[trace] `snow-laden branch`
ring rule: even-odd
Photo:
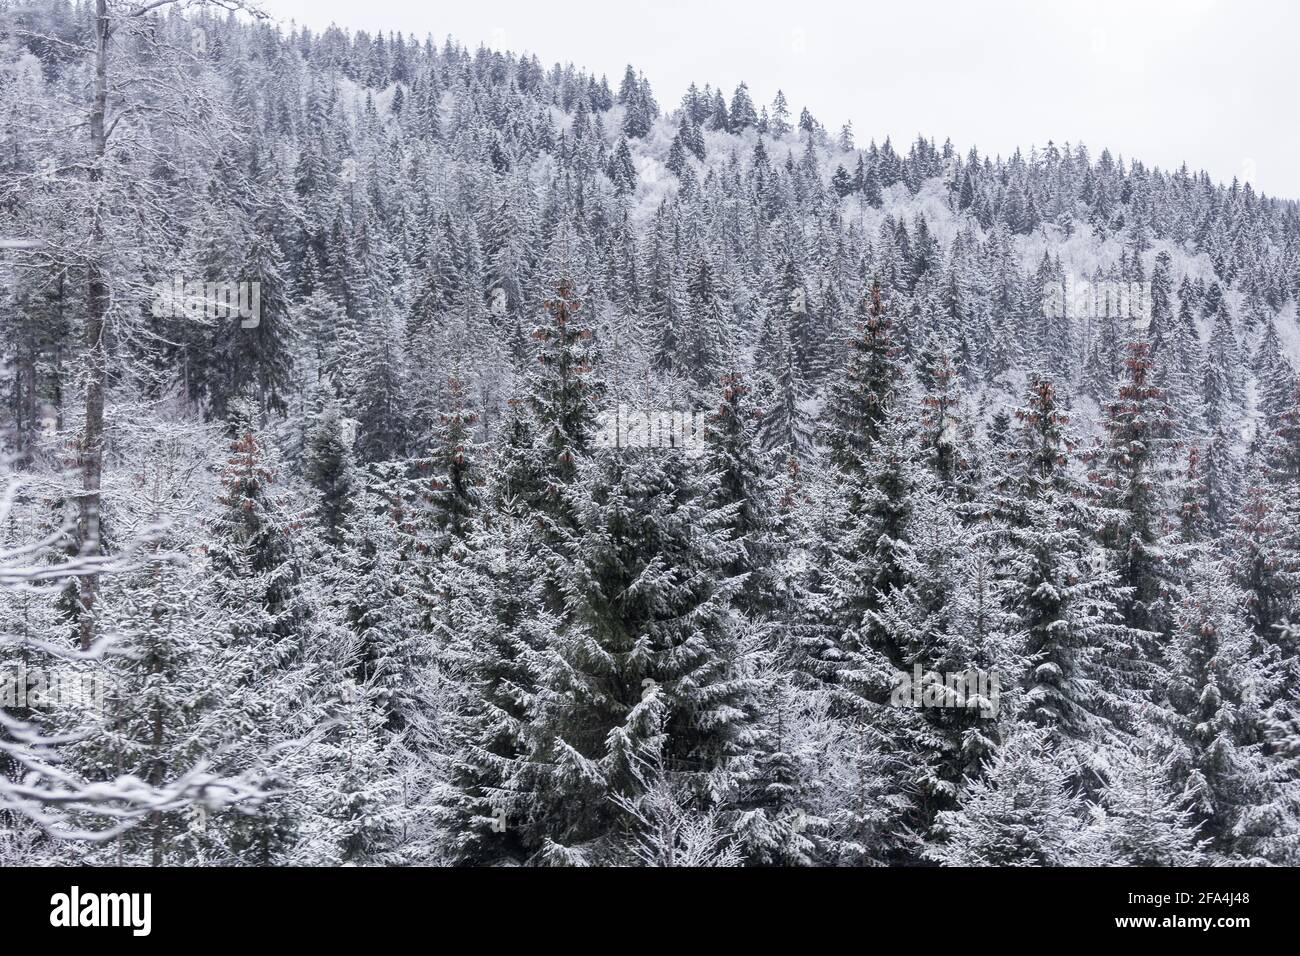
[[[59,749],[88,739],[98,731],[93,727],[58,733],[46,733],[0,708],[0,773],[0,810],[15,813],[59,838],[97,842],[110,841],[151,814],[173,811],[199,803],[212,810],[235,804],[254,804],[263,797],[253,778],[223,778],[210,773],[208,763],[201,763],[171,781],[154,785],[128,774],[104,781],[88,781],[66,770]],[[58,545],[67,541],[67,528],[40,539],[0,549],[0,589],[12,589],[70,579],[81,575],[141,567],[143,558],[72,557],[61,561],[50,561]],[[111,649],[112,638],[102,637],[85,650],[33,638],[0,634],[0,647],[20,645],[66,661],[100,660]],[[5,523],[27,482],[11,475],[0,488],[0,526]]]

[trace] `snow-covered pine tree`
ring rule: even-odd
[[[729,509],[709,507],[717,480],[676,449],[605,451],[583,464],[583,481],[568,488],[571,509],[578,517],[577,533],[567,549],[569,562],[559,582],[568,614],[545,651],[544,672],[526,778],[541,804],[528,830],[541,862],[599,861],[626,825],[616,800],[635,800],[648,786],[645,762],[661,759],[664,772],[689,786],[703,806],[719,803],[728,783],[730,764],[752,746],[758,689],[741,652],[740,622],[729,605],[741,582],[725,574],[744,546],[731,538]]]
[[[1203,862],[1202,850],[1205,842],[1192,812],[1184,806],[1171,779],[1173,758],[1161,755],[1150,746],[1137,745],[1131,750],[1117,746],[1108,751],[1109,779],[1092,811],[1093,819],[1078,848],[1080,864],[1096,866],[1195,866]]]
[[[944,494],[953,501],[968,503],[975,499],[980,481],[979,456],[972,422],[962,393],[960,377],[951,348],[946,341],[933,343],[933,349],[927,347],[925,357],[927,362],[923,384],[924,392],[920,399],[920,446],[925,460]]]
[[[706,457],[704,466],[717,475],[716,488],[709,502],[713,508],[726,509],[733,540],[742,545],[735,562],[726,569],[727,577],[745,577],[734,603],[752,620],[765,620],[779,612],[783,598],[779,564],[784,548],[777,523],[775,494],[771,474],[771,462],[759,451],[758,428],[759,414],[750,401],[751,390],[740,373],[732,372],[721,376],[721,399],[705,426]]]
[[[1171,776],[1212,852],[1230,858],[1249,850],[1249,829],[1240,827],[1244,816],[1264,799],[1265,785],[1259,745],[1263,736],[1264,707],[1275,679],[1268,664],[1251,653],[1252,638],[1242,610],[1243,600],[1218,557],[1203,551],[1195,556],[1188,572],[1185,595],[1177,608],[1171,644],[1166,655],[1170,666],[1165,700],[1173,716],[1170,725],[1174,743],[1170,766]]]
[[[939,813],[935,826],[936,840],[925,851],[927,858],[948,866],[1069,866],[1079,862],[1078,853],[1085,824],[1085,803],[1070,780],[1070,771],[1053,750],[1047,730],[1025,727],[1005,742],[982,775],[963,791],[958,808]]]
[[[100,618],[101,631],[111,643],[102,661],[71,665],[64,676],[78,678],[86,695],[82,717],[95,721],[99,732],[85,737],[70,750],[69,764],[90,782],[129,776],[159,788],[207,763],[219,741],[206,719],[224,685],[217,631],[222,616],[206,606],[201,563],[197,561],[202,533],[195,523],[201,491],[192,478],[204,463],[206,432],[195,443],[178,427],[153,423],[135,450],[140,458],[130,482],[131,496],[114,506],[115,523],[148,531],[147,560],[131,571],[105,577]],[[191,861],[200,850],[195,837],[208,809],[202,801],[154,812],[109,845],[90,845],[87,858],[110,864],[176,865]]]
[[[442,783],[435,791],[435,817],[440,828],[442,852],[459,864],[481,864],[525,860],[535,848],[527,834],[538,812],[538,804],[522,781],[524,763],[532,745],[538,690],[543,674],[543,655],[559,623],[548,610],[546,577],[537,574],[537,557],[542,547],[531,519],[505,510],[482,522],[477,522],[463,549],[444,557],[439,576],[445,599],[436,620],[435,639],[445,650],[446,674],[454,689],[444,731],[445,755]]]
[[[317,390],[319,406],[313,414],[305,450],[305,477],[317,494],[316,515],[325,540],[336,548],[344,543],[345,526],[352,504],[353,464],[349,436],[346,432],[339,403],[333,394],[332,386]]]
[[[447,409],[439,413],[429,457],[418,464],[432,472],[425,495],[426,505],[422,517],[428,531],[430,553],[439,557],[469,533],[472,520],[480,505],[482,479],[481,474],[483,450],[475,435],[478,416],[468,409],[465,383],[454,373],[447,381]]]
[[[213,705],[203,716],[206,732],[217,735],[216,764],[231,773],[252,774],[270,794],[255,814],[231,809],[208,819],[201,841],[201,856],[213,862],[258,862],[265,866],[290,861],[313,829],[308,782],[317,770],[315,745],[328,701],[342,690],[329,686],[323,662],[329,661],[337,633],[326,602],[309,603],[303,557],[309,553],[304,522],[288,508],[280,485],[278,455],[255,425],[257,407],[243,396],[230,403],[234,436],[220,474],[220,491],[207,525],[204,601],[218,617],[218,673],[223,675],[219,686],[211,689]]]
[[[1238,512],[1231,541],[1236,580],[1246,593],[1246,610],[1257,639],[1256,650],[1272,645],[1287,658],[1295,659],[1297,650],[1283,639],[1300,606],[1300,464],[1300,386],[1296,386],[1291,405],[1255,457],[1254,474]]]
[[[1000,550],[1006,607],[1013,614],[1013,628],[1023,632],[1027,659],[1025,717],[1036,725],[1051,729],[1056,739],[1094,740],[1106,733],[1113,720],[1127,713],[1131,676],[1123,660],[1133,658],[1134,633],[1116,618],[1118,599],[1113,577],[1090,543],[1090,530],[1098,524],[1085,499],[1085,489],[1069,468],[1072,443],[1066,432],[1068,418],[1058,405],[1056,387],[1050,380],[1036,375],[1030,378],[1026,404],[1016,412],[1017,427],[1000,474],[990,489],[989,510],[1006,545]]]
[[[937,812],[953,807],[962,779],[979,775],[982,763],[993,754],[1005,729],[1011,726],[1017,687],[1025,669],[1014,617],[1002,610],[993,557],[981,545],[977,533],[965,526],[952,504],[930,489],[916,488],[907,548],[898,554],[903,578],[889,589],[879,591],[878,606],[867,611],[864,628],[876,652],[885,655],[893,669],[889,706],[870,715],[899,794],[910,805],[904,823],[915,833],[927,832]],[[851,684],[859,675],[850,671],[844,678]]]
[[[576,477],[579,459],[586,453],[595,435],[597,405],[606,387],[596,373],[593,331],[578,314],[585,306],[571,280],[561,278],[556,285],[556,296],[545,300],[544,307],[549,319],[534,330],[536,364],[531,368],[524,386],[524,399],[531,414],[533,446],[523,451],[535,471],[535,481],[542,486],[543,496],[538,503],[538,517],[554,534],[572,526],[573,518],[564,489]]]
[[[861,305],[858,329],[847,344],[848,354],[843,367],[832,381],[824,417],[827,422],[826,441],[832,463],[842,472],[853,473],[861,470],[863,459],[869,455],[898,392],[903,374],[900,361],[901,351],[893,340],[893,324],[878,281],[873,284],[868,297]]]
[[[1158,669],[1161,638],[1170,628],[1169,604],[1173,596],[1172,570],[1163,546],[1164,527],[1172,505],[1169,501],[1175,413],[1153,380],[1149,343],[1141,338],[1129,342],[1116,395],[1106,406],[1105,441],[1092,465],[1091,479],[1101,513],[1100,543],[1123,591],[1120,604],[1126,622],[1134,629],[1145,632],[1143,664]]]

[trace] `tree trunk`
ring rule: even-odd
[[[108,303],[108,293],[104,272],[105,245],[102,185],[106,143],[105,118],[107,94],[107,64],[110,27],[106,0],[96,0],[96,60],[94,97],[90,119],[92,153],[89,180],[91,185],[90,258],[88,265],[88,313],[86,323],[86,421],[81,447],[82,493],[79,504],[79,534],[81,555],[92,558],[100,554],[100,515],[105,374],[104,335]],[[92,573],[80,577],[80,599],[81,603],[80,636],[82,649],[88,649],[95,639],[94,608],[99,577]]]

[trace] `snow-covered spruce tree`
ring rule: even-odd
[[[820,550],[827,565],[812,605],[819,627],[802,630],[800,668],[832,692],[840,715],[863,729],[876,770],[885,767],[884,780],[876,784],[889,819],[875,831],[882,843],[862,850],[865,857],[895,860],[915,858],[917,835],[926,828],[937,807],[952,796],[953,768],[937,765],[975,742],[978,732],[963,744],[963,730],[954,726],[952,735],[937,734],[927,718],[911,708],[892,707],[893,691],[915,665],[929,672],[931,657],[979,663],[977,651],[937,647],[951,637],[944,622],[928,620],[953,569],[934,554],[918,557],[916,542],[951,516],[922,460],[916,432],[916,416],[901,385],[902,372],[880,299],[874,296],[865,330],[862,354],[853,359],[834,385],[830,438],[830,521],[819,532],[827,538]],[[970,635],[977,644],[985,635]]]
[[[793,373],[800,382],[810,385],[819,377],[821,344],[817,341],[814,323],[814,301],[808,292],[807,283],[794,257],[787,257],[771,280],[766,291],[766,310],[788,343]]]
[[[773,337],[761,351],[762,364],[757,383],[758,401],[764,411],[759,430],[762,448],[768,452],[807,462],[814,456],[815,441],[811,416],[807,406],[808,387],[800,371],[794,350],[785,329],[776,329]]]
[[[356,374],[349,387],[349,415],[357,421],[356,455],[361,461],[383,461],[406,454],[409,450],[410,424],[407,419],[406,369],[396,321],[387,315],[377,313],[369,316],[359,336],[359,349],[355,358]]]
[[[350,695],[365,701],[380,717],[372,731],[385,755],[384,773],[392,782],[391,800],[404,809],[400,827],[394,826],[384,852],[398,852],[404,862],[427,863],[435,856],[428,805],[430,792],[441,771],[435,756],[444,752],[452,691],[446,671],[448,655],[437,641],[423,615],[427,609],[427,575],[421,572],[430,560],[418,546],[421,531],[402,492],[409,482],[385,469],[370,475],[356,497],[349,525],[350,547],[345,557],[339,591],[345,596],[344,621],[356,640],[345,678],[357,687]]]
[[[385,726],[394,733],[401,733],[422,721],[426,686],[437,655],[421,616],[424,578],[419,569],[430,560],[417,547],[419,530],[414,524],[411,507],[402,497],[404,482],[382,472],[367,474],[356,495],[348,525],[349,547],[341,566],[345,572],[339,587],[343,593],[346,625],[357,636],[358,646],[352,678],[360,686],[374,686],[377,707],[383,712]]]
[[[1230,525],[1231,511],[1235,503],[1238,484],[1238,464],[1231,456],[1226,436],[1220,431],[1202,443],[1188,445],[1180,473],[1174,480],[1178,501],[1177,526],[1169,529],[1177,543],[1173,561],[1181,560],[1180,550],[1218,538]]]
[[[1185,594],[1176,610],[1175,624],[1167,654],[1169,670],[1166,697],[1173,740],[1170,773],[1210,850],[1226,859],[1239,859],[1251,852],[1250,828],[1241,826],[1245,816],[1265,799],[1266,785],[1260,745],[1263,741],[1265,716],[1262,709],[1276,680],[1267,663],[1251,653],[1252,637],[1242,609],[1242,597],[1217,557],[1203,550],[1196,554],[1187,570]]]
[[[1238,828],[1255,836],[1253,844],[1264,859],[1275,864],[1293,866],[1300,860],[1300,800],[1300,721],[1294,715],[1271,720],[1267,727],[1265,772],[1266,796],[1261,805],[1250,810]],[[1288,710],[1293,715],[1300,706],[1293,689]]]
[[[301,298],[294,316],[295,322],[303,328],[303,334],[299,342],[294,364],[297,372],[305,382],[332,383],[344,381],[349,347],[355,337],[347,333],[347,318],[342,308],[325,288],[314,287],[313,291]],[[314,256],[308,260],[314,270]]]
[[[1255,370],[1258,389],[1258,404],[1264,422],[1270,427],[1276,427],[1282,414],[1289,408],[1296,381],[1296,371],[1286,354],[1277,330],[1277,322],[1270,319],[1257,348],[1252,364]]]
[[[549,536],[560,534],[574,526],[570,499],[563,493],[577,474],[578,462],[590,446],[596,424],[596,407],[606,388],[595,372],[595,346],[592,328],[578,315],[584,306],[572,281],[563,278],[556,283],[556,295],[543,304],[549,319],[533,331],[535,360],[524,385],[524,399],[531,415],[533,447],[521,450],[534,472],[534,482],[542,487],[535,511],[538,519]]]
[[[1084,488],[1068,469],[1072,445],[1066,433],[1068,418],[1058,405],[1056,388],[1050,380],[1032,375],[1025,406],[1016,411],[1017,426],[1002,469],[990,489],[989,511],[1004,545],[1000,550],[1006,607],[1013,615],[1012,629],[1023,632],[1028,668],[1025,679],[1025,717],[1038,726],[1051,729],[1057,740],[1093,741],[1106,733],[1115,720],[1131,717],[1134,677],[1123,661],[1135,659],[1136,635],[1118,619],[1114,573],[1106,570],[1088,541],[1097,521],[1089,509]]]
[[[917,495],[915,515],[909,526],[910,546],[902,555],[903,581],[880,596],[879,607],[866,613],[877,646],[897,650],[902,662],[892,674],[893,687],[888,708],[869,717],[877,733],[888,738],[888,762],[911,806],[905,823],[918,834],[928,830],[937,812],[952,807],[963,778],[976,776],[1014,720],[1016,689],[1025,669],[1014,617],[1003,610],[994,560],[948,502],[930,492]]]
[[[960,373],[955,363],[952,350],[946,341],[932,343],[925,351],[926,362],[923,393],[920,399],[920,444],[923,456],[943,494],[956,502],[969,503],[976,497],[980,480],[978,451],[972,423],[962,394]]]
[[[723,357],[729,353],[730,327],[725,291],[708,254],[701,252],[685,285],[687,322],[681,347],[683,372],[688,375],[701,387],[710,388],[714,386],[722,369]]]
[[[833,699],[823,690],[815,687],[803,695],[807,703],[799,712],[804,733],[811,749],[806,766],[815,771],[803,779],[809,810],[805,816],[797,810],[792,825],[796,833],[809,839],[815,846],[814,860],[821,865],[850,866],[882,866],[894,861],[899,841],[898,820],[907,811],[907,800],[898,793],[898,783],[889,753],[869,727],[837,717]]]
[[[796,518],[791,484],[782,496],[769,469],[774,459],[759,452],[756,422],[758,415],[749,402],[750,392],[739,372],[723,375],[722,400],[707,423],[705,468],[719,477],[708,505],[727,510],[733,540],[743,548],[725,572],[728,577],[743,577],[744,583],[732,602],[746,617],[750,637],[759,641],[760,720],[747,769],[740,772],[736,842],[747,862],[758,865],[809,865],[822,856],[812,837],[823,822],[816,816],[817,769],[828,728],[840,726],[823,713],[820,720],[811,716],[826,704],[792,672],[792,658],[797,652],[790,625],[798,629],[801,599],[786,561],[801,525]],[[797,474],[797,459],[788,459],[789,466]]]
[[[919,500],[931,491],[927,473],[921,464],[912,425],[896,401],[859,473],[841,478],[834,515],[841,523],[822,532],[835,537],[827,545],[825,620],[821,646],[807,646],[805,665],[844,691],[839,697],[846,711],[860,710],[866,701],[878,707],[887,700],[896,672],[910,668],[909,647],[881,628],[871,612],[879,610],[890,593],[908,583],[916,511]]]
[[[454,374],[447,382],[447,409],[438,415],[430,457],[420,464],[432,471],[427,494],[427,513],[423,517],[429,528],[433,556],[440,556],[469,533],[471,522],[478,508],[482,481],[480,474],[483,450],[473,433],[479,417],[468,409],[465,383]]]
[[[860,681],[874,668],[873,697],[882,702],[893,682],[887,665],[891,654],[869,666],[853,656],[864,652],[865,613],[879,605],[880,595],[903,581],[898,552],[906,549],[906,528],[917,484],[924,480],[912,429],[906,420],[901,351],[892,342],[892,324],[878,289],[875,285],[860,328],[850,342],[850,357],[832,382],[825,429],[828,463],[823,487],[817,490],[825,512],[813,551],[818,565],[806,602],[810,613],[799,629],[800,666],[811,678],[836,687],[844,684],[844,670],[857,669]],[[845,710],[858,709],[863,688],[837,692]],[[901,670],[904,657],[894,649],[893,664]]]
[[[344,429],[340,406],[332,391],[331,386],[318,390],[319,407],[312,416],[306,443],[304,472],[307,480],[317,494],[316,515],[325,541],[336,548],[344,543],[345,524],[352,506],[353,488],[353,464],[350,443]]]
[[[534,782],[525,772],[535,746],[536,699],[543,674],[543,656],[570,610],[562,581],[570,571],[579,500],[566,493],[595,436],[595,404],[604,387],[595,374],[592,333],[577,315],[583,306],[571,281],[561,280],[555,297],[544,303],[548,318],[533,333],[535,363],[524,382],[524,394],[513,401],[497,443],[483,511],[463,549],[450,550],[439,564],[437,589],[442,608],[431,615],[436,640],[450,651],[453,677],[461,686],[460,710],[449,727],[448,783],[438,799],[440,821],[447,835],[451,857],[466,863],[528,858],[538,849],[534,826],[540,812]]]
[[[326,710],[332,728],[319,737],[314,771],[319,791],[311,806],[312,825],[293,858],[298,862],[400,863],[423,862],[430,856],[421,810],[432,779],[429,755],[438,731],[441,688],[427,631],[420,628],[418,598],[422,593],[411,529],[401,526],[409,510],[402,496],[411,482],[402,482],[391,467],[375,466],[360,472],[352,463],[350,434],[338,418],[332,391],[326,394],[306,451],[305,474],[316,493],[320,541],[307,534],[300,537],[301,560],[307,560],[302,587],[314,610],[311,640],[326,651],[319,663],[320,685],[332,688]]]
[[[413,565],[418,582],[412,594],[420,609],[419,625],[426,632],[436,631],[445,584],[442,580],[444,558],[461,546],[470,533],[473,520],[481,504],[484,449],[474,436],[479,417],[466,407],[467,394],[464,382],[455,373],[447,381],[446,408],[437,412],[432,437],[432,445],[425,456],[410,463],[419,477],[410,483],[416,486],[415,499],[407,513],[414,528],[410,536]]]
[[[667,244],[667,237],[661,236],[657,229],[647,253],[646,278],[646,321],[653,344],[652,360],[654,368],[663,373],[690,376],[693,370],[683,339],[689,330],[685,284],[681,274],[674,269]]]
[[[1288,629],[1300,611],[1300,387],[1296,388],[1292,404],[1255,458],[1255,472],[1238,512],[1231,541],[1236,582],[1245,590],[1247,614],[1256,637],[1256,654],[1273,654],[1295,663],[1299,651]]]
[[[676,449],[612,450],[583,462],[583,480],[566,489],[579,525],[566,548],[568,563],[559,582],[568,612],[546,650],[533,741],[524,779],[537,795],[538,814],[525,825],[541,862],[599,861],[627,824],[614,799],[634,800],[646,785],[641,764],[653,754],[677,780],[688,783],[704,806],[721,801],[719,781],[728,790],[729,764],[751,747],[758,691],[740,652],[740,630],[729,604],[741,582],[725,575],[743,545],[731,539],[728,510],[707,506],[717,480]]]
[[[784,545],[779,534],[770,459],[760,453],[757,426],[759,414],[750,401],[751,390],[741,374],[732,372],[721,376],[721,400],[706,423],[704,439],[706,443],[705,468],[717,475],[716,489],[709,504],[715,508],[727,510],[732,538],[742,546],[737,560],[727,568],[727,577],[744,577],[744,583],[734,603],[751,619],[765,619],[776,613],[782,601],[782,586],[779,565]]]
[[[1252,660],[1270,678],[1255,685],[1266,720],[1266,738],[1262,745],[1264,757],[1265,796],[1260,806],[1249,809],[1233,835],[1277,863],[1294,863],[1298,857],[1295,818],[1300,770],[1285,737],[1288,728],[1294,728],[1300,704],[1295,688],[1300,685],[1300,629],[1295,624],[1300,611],[1300,437],[1300,387],[1296,388],[1292,401],[1255,457],[1256,472],[1238,515],[1231,541],[1235,580],[1245,593],[1245,611],[1252,635],[1250,649]]]
[[[401,741],[385,730],[385,712],[374,684],[356,684],[346,664],[357,656],[355,635],[343,634],[333,643],[343,652],[324,665],[338,696],[325,707],[329,730],[310,746],[310,760],[304,760],[303,776],[296,781],[306,811],[297,842],[286,861],[296,865],[396,865],[426,862],[408,839],[417,811],[403,792],[398,762],[403,751]]]
[[[205,718],[224,684],[217,631],[223,616],[204,605],[203,567],[197,559],[202,535],[196,525],[201,487],[192,482],[197,468],[203,466],[206,449],[184,436],[179,425],[171,428],[155,422],[135,451],[140,458],[129,483],[131,498],[113,506],[115,525],[149,529],[149,560],[141,567],[105,578],[100,623],[111,652],[100,662],[88,662],[71,669],[87,696],[84,715],[99,724],[98,731],[67,748],[67,762],[89,781],[129,775],[158,787],[208,762],[219,741]],[[208,808],[201,802],[166,812],[154,812],[110,845],[85,847],[87,859],[110,864],[176,865],[190,861],[197,851],[196,834]]]
[[[1205,420],[1210,429],[1229,424],[1243,399],[1242,362],[1226,303],[1221,298],[1218,309],[1213,313],[1211,336],[1205,350],[1201,375],[1201,399],[1203,403]]]
[[[536,424],[524,399],[516,396],[506,403],[502,422],[488,456],[490,463],[483,496],[483,509],[489,513],[504,512],[519,513],[542,506],[546,500],[546,484],[537,467],[533,450],[535,442]]]
[[[1278,498],[1278,491],[1269,481],[1256,478],[1248,487],[1236,515],[1231,536],[1235,581],[1244,590],[1247,615],[1255,635],[1255,650],[1262,653],[1277,640],[1281,628],[1290,622],[1295,614],[1297,594],[1297,574],[1300,570],[1300,554],[1295,545],[1294,523],[1289,502]]]
[[[1070,770],[1056,755],[1046,730],[1024,726],[1001,747],[983,774],[963,790],[959,807],[939,813],[934,829],[935,841],[925,848],[925,857],[946,866],[1065,866],[1078,864],[1078,850],[1085,826],[1085,802],[1070,780]]]
[[[39,587],[11,578],[0,591],[0,673],[4,674],[3,714],[18,725],[7,725],[0,735],[0,742],[16,741],[14,730],[28,727],[52,735],[60,729],[53,722],[54,714],[43,711],[29,695],[20,694],[19,679],[24,673],[56,670],[60,659],[41,645],[71,640],[76,633],[75,612],[68,614],[67,607],[76,600],[63,581]],[[53,489],[9,475],[0,487],[0,555],[10,564],[53,565],[59,546],[67,547],[67,524],[59,528],[60,509],[51,499],[61,499],[64,491],[56,485]],[[21,768],[8,751],[0,750],[0,776],[17,778]],[[16,828],[29,825],[16,811],[0,810],[0,814]],[[43,840],[45,835],[32,823],[29,828]],[[34,548],[32,542],[45,542],[45,548]]]
[[[1081,865],[1168,867],[1194,866],[1202,863],[1204,842],[1193,812],[1185,807],[1171,779],[1174,757],[1162,755],[1149,745],[1137,745],[1131,750],[1121,747],[1109,748],[1107,752],[1109,766],[1108,781],[1102,790],[1099,801],[1090,810],[1089,829],[1076,847]]]
[[[544,652],[558,625],[547,606],[547,578],[537,572],[542,545],[535,525],[529,516],[504,510],[477,523],[464,545],[441,562],[439,577],[442,598],[432,638],[444,649],[446,679],[454,686],[444,733],[445,767],[439,772],[443,782],[435,791],[435,816],[442,836],[442,853],[462,865],[526,861],[533,847],[525,841],[525,826],[537,813],[533,794],[519,781],[533,740],[532,727]]]
[[[1045,249],[1029,281],[1034,308],[1029,312],[1032,338],[1030,352],[1038,367],[1047,374],[1064,381],[1072,378],[1078,362],[1077,334],[1073,327],[1071,311],[1065,299],[1064,273],[1059,260],[1054,261]]]
[[[843,725],[829,717],[826,697],[796,681],[780,648],[762,655],[759,673],[759,721],[754,744],[750,751],[750,765],[741,775],[735,824],[736,840],[746,861],[754,865],[810,865],[823,855],[813,837],[819,835],[823,841],[830,837],[825,831],[828,821],[817,816],[817,799],[820,790],[819,767],[826,755],[827,729],[841,730]]]
[[[1181,304],[1177,318],[1161,329],[1162,337],[1158,355],[1153,352],[1154,370],[1154,384],[1161,389],[1169,403],[1180,412],[1176,425],[1181,435],[1194,435],[1205,428],[1205,412],[1202,406],[1201,375],[1203,359],[1197,326],[1189,302]]]
[[[284,253],[275,238],[276,217],[286,215],[285,184],[255,156],[240,155],[240,147],[230,144],[221,153],[212,169],[201,213],[202,225],[188,236],[190,245],[181,255],[192,264],[186,273],[204,281],[221,284],[236,283],[239,293],[232,302],[197,304],[202,323],[187,322],[179,331],[185,375],[192,397],[204,397],[214,417],[225,418],[228,404],[246,392],[255,395],[261,407],[284,411],[290,386],[294,331],[289,322],[290,295]],[[188,316],[196,315],[195,302],[187,303]]]
[[[878,439],[890,405],[898,393],[902,377],[901,350],[893,340],[893,325],[880,287],[877,281],[860,308],[859,325],[847,344],[848,354],[843,366],[832,380],[824,416],[827,426],[825,440],[833,463],[840,472],[850,474],[861,471],[863,459],[870,455],[874,442]]]
[[[1148,303],[1149,315],[1146,327],[1146,333],[1150,343],[1150,357],[1156,365],[1164,364],[1164,356],[1176,319],[1174,314],[1172,276],[1172,259],[1168,253],[1162,251],[1156,255],[1150,281],[1151,285]]]
[[[1144,632],[1142,665],[1158,669],[1160,638],[1170,630],[1170,606],[1174,589],[1170,557],[1163,548],[1164,526],[1171,507],[1169,498],[1173,459],[1172,439],[1175,415],[1153,380],[1149,343],[1138,338],[1128,344],[1115,397],[1106,405],[1105,440],[1093,463],[1090,476],[1102,520],[1099,537],[1109,565],[1116,573],[1116,584],[1123,589],[1120,607],[1127,625]],[[1155,684],[1153,673],[1145,678]]]
[[[220,492],[207,525],[204,601],[218,617],[218,686],[211,689],[214,706],[204,714],[205,730],[220,738],[216,759],[223,769],[254,774],[270,793],[255,813],[228,811],[211,817],[199,842],[202,857],[212,862],[270,865],[292,860],[312,828],[309,781],[318,771],[314,734],[324,719],[328,700],[341,692],[340,686],[329,686],[330,670],[322,665],[330,659],[338,633],[330,619],[329,602],[308,604],[302,555],[310,552],[303,523],[288,508],[276,479],[280,468],[274,449],[255,428],[256,408],[246,397],[231,401],[233,440],[220,474]]]
[[[1114,392],[1118,385],[1125,327],[1128,322],[1110,313],[1109,308],[1104,308],[1101,313],[1093,318],[1093,334],[1084,364],[1080,389],[1102,406]],[[1098,269],[1094,283],[1100,285],[1105,282]]]

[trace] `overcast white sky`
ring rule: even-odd
[[[729,97],[738,81],[747,80],[757,105],[768,103],[781,87],[796,114],[804,104],[832,131],[851,118],[860,144],[889,135],[903,148],[919,133],[990,153],[1083,139],[1096,155],[1102,147],[1169,169],[1185,161],[1227,182],[1235,176],[1272,195],[1300,198],[1300,4],[1287,0],[985,0],[979,3],[927,0],[790,0],[781,4],[764,0],[672,0],[645,5],[631,0],[482,0],[441,4],[423,0],[263,0],[272,15],[320,29],[333,22],[344,28],[450,36],[467,45],[535,52],[547,67],[559,60],[607,74],[615,87],[629,61],[646,73],[663,107],[675,107],[689,82],[721,84]]]

